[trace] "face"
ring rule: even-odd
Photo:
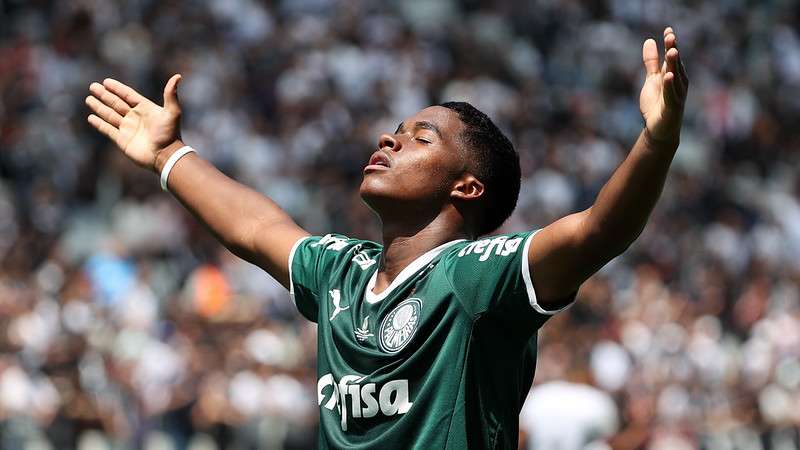
[[[433,106],[424,109],[403,121],[394,133],[381,135],[378,140],[378,149],[371,157],[364,169],[364,176],[360,189],[361,196],[370,207],[382,216],[390,212],[402,213],[417,210],[436,212],[449,198],[455,184],[466,168],[458,146],[458,138],[464,127],[456,112],[440,106]]]

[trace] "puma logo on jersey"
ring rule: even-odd
[[[369,337],[374,336],[374,334],[369,331],[369,325],[368,321],[370,316],[367,316],[363,321],[361,327],[357,328],[355,332],[356,337],[359,342],[364,342]]]
[[[407,379],[388,381],[379,388],[375,383],[360,384],[367,376],[345,375],[337,382],[329,372],[320,378],[317,385],[318,405],[330,410],[337,409],[341,417],[341,427],[343,431],[347,431],[347,420],[349,415],[353,418],[370,418],[376,416],[379,412],[386,416],[404,414],[409,411],[413,403],[409,401],[409,384]]]
[[[318,242],[311,244],[310,247],[322,246],[330,250],[336,251],[340,251],[347,246],[348,238],[338,237],[331,234],[327,234],[321,238]]]
[[[498,256],[507,256],[516,252],[523,239],[522,237],[509,239],[505,236],[500,236],[493,239],[485,239],[473,242],[462,249],[457,256],[462,257],[471,254],[481,254],[479,261],[486,261],[493,253]]]
[[[344,307],[340,306],[341,299],[341,295],[340,290],[334,289],[329,291],[334,308],[334,310],[329,320],[331,321],[341,312],[345,310],[349,309],[349,305]]]

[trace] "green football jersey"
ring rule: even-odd
[[[373,292],[382,250],[381,244],[334,235],[306,237],[296,243],[289,257],[291,293],[301,314],[318,325],[317,397],[320,408],[320,447],[341,449],[408,448],[433,449],[463,449],[468,448],[517,449],[518,415],[533,380],[537,347],[536,332],[554,311],[547,311],[537,304],[526,257],[533,232],[494,236],[476,241],[458,240],[446,243],[420,256],[401,272],[385,291],[377,294]]]

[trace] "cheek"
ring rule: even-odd
[[[429,198],[437,195],[441,195],[443,190],[450,184],[451,178],[446,168],[442,165],[430,160],[422,160],[412,161],[403,172],[402,180],[402,184],[409,193],[419,197]]]
[[[449,195],[449,189],[456,177],[453,168],[449,167],[447,161],[439,161],[425,160],[419,162],[414,168],[414,172],[420,184],[426,186],[428,191],[439,193],[445,196]]]

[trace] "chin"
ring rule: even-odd
[[[403,203],[402,197],[398,195],[398,186],[393,183],[374,177],[367,176],[363,179],[359,189],[359,194],[363,201],[372,211],[381,216],[382,212],[387,212]]]
[[[379,185],[383,183],[376,183],[365,178],[362,182],[359,189],[359,195],[367,206],[372,210],[377,212],[376,207],[380,209],[380,205],[384,204],[390,201],[391,197],[384,187]]]

